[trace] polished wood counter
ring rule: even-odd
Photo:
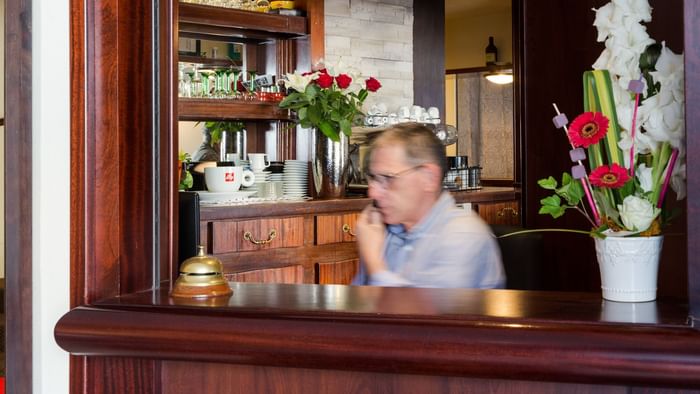
[[[322,200],[324,199],[295,202],[264,203],[226,206],[202,206],[200,210],[200,219],[205,220],[216,220],[234,217],[238,218],[283,215],[319,214],[346,211],[360,211],[371,203],[371,199],[364,197],[349,197],[351,198]],[[520,196],[520,189],[511,187],[483,187],[483,189],[463,191],[453,191],[452,193],[457,203],[486,203],[519,200]]]
[[[232,283],[233,295],[225,298],[204,300],[180,300],[169,297],[167,289],[139,293],[101,301],[74,309],[62,317],[55,328],[55,337],[59,346],[75,355],[161,359],[164,377],[179,370],[213,379],[213,371],[223,372],[227,364],[243,375],[243,365],[260,373],[261,366],[291,374],[323,374],[322,370],[349,371],[407,377],[415,375],[472,379],[502,379],[526,384],[530,381],[580,383],[590,385],[650,386],[700,388],[700,332],[686,325],[688,307],[670,300],[636,304],[607,302],[594,293],[531,292],[510,290],[425,289],[366,287],[332,285],[274,285]]]

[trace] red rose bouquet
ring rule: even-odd
[[[370,92],[376,92],[381,86],[380,82],[372,77],[365,79],[362,85],[355,82],[360,80],[357,73],[350,69],[342,70],[338,67],[318,65],[315,72],[286,74],[285,85],[291,92],[278,105],[282,108],[294,110],[297,114],[299,124],[303,127],[316,127],[325,135],[334,141],[338,141],[341,132],[348,136],[352,135],[352,125],[361,124],[362,112],[362,105]]]

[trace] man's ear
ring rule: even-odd
[[[434,192],[442,189],[442,185],[441,168],[437,164],[433,163],[427,163],[423,165],[426,176],[427,181],[424,187],[426,191]]]

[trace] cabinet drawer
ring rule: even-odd
[[[273,218],[239,221],[237,230],[238,236],[238,251],[252,251],[266,249],[293,247],[298,247],[303,245],[304,223],[303,217],[289,217],[287,218]]]
[[[327,215],[320,215],[316,216],[315,230],[316,238],[316,244],[320,245],[344,242],[355,242],[354,232],[359,212],[354,213]]]
[[[211,231],[211,253],[216,254],[279,248],[303,246],[304,222],[303,217],[289,217],[287,218],[268,218],[240,221],[222,221],[212,222]]]
[[[247,271],[234,273],[229,273],[224,275],[227,281],[257,283],[278,283],[299,284],[303,283],[304,269],[302,265],[293,265],[279,268],[267,268]]]
[[[521,222],[519,205],[518,201],[505,201],[507,202],[489,203],[482,203],[478,204],[478,213],[488,224],[520,225],[520,220]]]
[[[346,285],[350,284],[352,280],[359,270],[359,259],[350,259],[341,261],[317,263],[315,265],[315,282],[319,284],[341,284]]]

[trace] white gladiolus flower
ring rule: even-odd
[[[685,181],[686,177],[686,165],[684,164],[679,165],[677,164],[674,169],[672,174],[671,181],[670,181],[672,189],[676,192],[677,200],[682,200],[686,195],[686,185]]]
[[[308,84],[318,76],[317,72],[304,76],[296,73],[290,73],[286,74],[286,78],[285,87],[293,89],[299,92],[304,92]]]
[[[644,192],[648,192],[652,191],[653,187],[652,168],[647,168],[645,164],[643,163],[638,166],[635,172],[635,175],[639,182],[641,187]]]
[[[627,230],[634,231],[644,231],[648,229],[653,221],[659,214],[661,210],[653,206],[648,200],[632,195],[625,197],[622,205],[618,205],[618,210],[623,223]]]

